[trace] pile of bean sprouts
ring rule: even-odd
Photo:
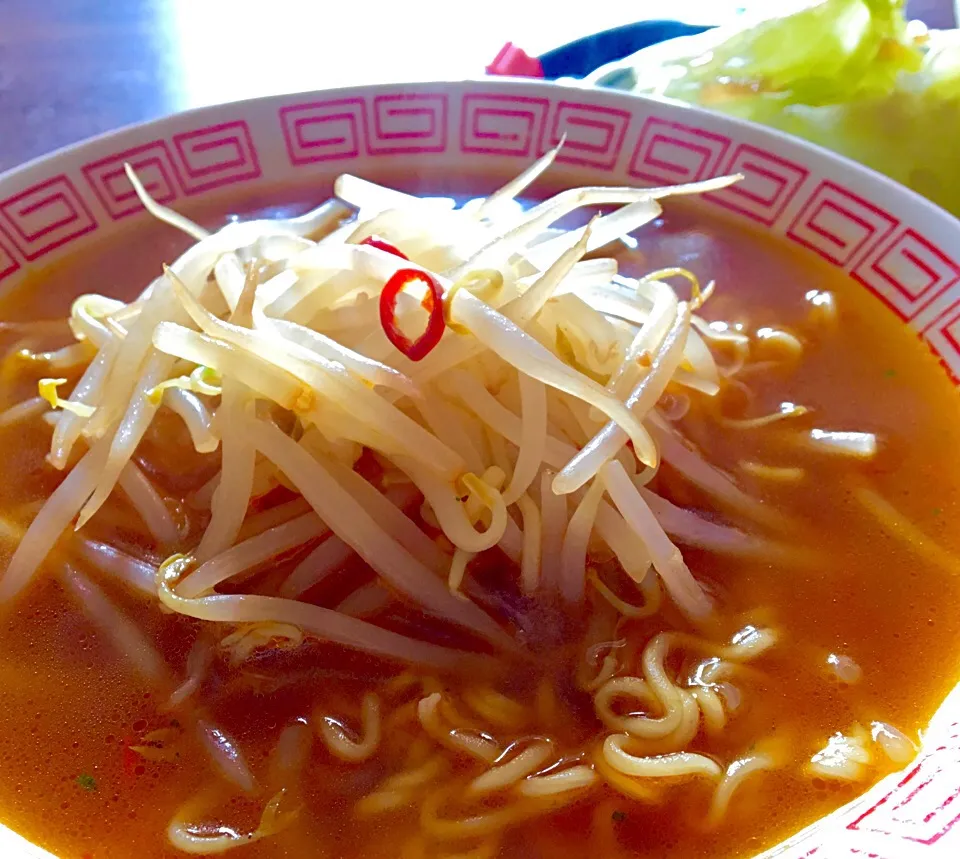
[[[54,431],[47,461],[66,475],[33,519],[0,581],[0,603],[10,603],[27,588],[64,532],[81,529],[119,489],[142,520],[166,562],[118,562],[114,548],[90,540],[80,543],[80,557],[111,569],[172,612],[223,626],[222,643],[239,662],[261,646],[296,646],[309,637],[411,665],[412,717],[438,743],[483,764],[462,795],[472,801],[509,788],[538,810],[588,789],[599,779],[631,798],[646,796],[642,781],[699,776],[717,782],[710,819],[722,818],[734,789],[747,775],[783,764],[780,752],[762,751],[722,768],[710,757],[686,750],[698,730],[721,731],[738,691],[728,680],[777,641],[773,630],[748,625],[726,646],[674,631],[653,636],[631,666],[618,662],[617,642],[600,642],[582,689],[591,693],[605,734],[592,760],[560,765],[548,740],[506,749],[456,726],[455,710],[426,678],[471,658],[467,651],[384,628],[368,619],[370,608],[393,598],[465,631],[479,652],[522,650],[515,628],[488,613],[464,589],[476,557],[496,548],[508,558],[525,595],[578,606],[592,588],[624,618],[648,616],[665,595],[695,628],[709,628],[715,600],[688,567],[675,541],[723,553],[774,556],[776,543],[676,506],[649,488],[663,461],[706,494],[762,524],[777,518],[689,445],[672,425],[692,397],[713,398],[742,362],[718,366],[714,346],[743,357],[749,338],[733,327],[706,323],[697,313],[715,287],[678,267],[627,279],[602,252],[661,215],[660,199],[723,189],[739,176],[662,188],[590,187],[569,189],[526,209],[516,201],[557,156],[554,149],[497,192],[457,208],[452,201],[411,196],[347,174],[337,179],[334,199],[298,218],[232,222],[212,233],[152,200],[129,167],[128,176],[147,211],[195,241],[130,303],[88,294],[74,302],[69,323],[77,342],[50,357],[51,367],[80,362],[85,368],[70,392],[61,377],[44,378],[38,389]],[[174,511],[138,463],[135,452],[162,408],[176,413],[199,454],[219,453],[220,469],[189,501],[209,514],[201,539],[188,544]],[[426,282],[436,285],[442,301],[443,336],[412,361],[383,327],[383,286],[404,269],[421,273],[397,297],[394,325],[412,339],[429,323]],[[356,737],[328,716],[316,728],[332,754],[349,763],[367,759],[379,744],[381,700],[364,698]],[[818,775],[858,778],[870,760],[864,728],[837,738],[811,763]],[[333,608],[318,606],[304,595],[357,554],[377,575]],[[360,816],[392,809],[442,770],[429,754],[402,781],[388,779],[357,806]],[[206,813],[202,796],[180,811],[167,833],[175,845],[191,852],[219,852],[240,842],[192,834],[185,820]],[[317,545],[272,592],[245,588],[246,572],[310,542]],[[111,635],[151,678],[167,670],[135,629],[107,620]],[[871,456],[877,447],[871,434],[816,431],[810,440],[851,456]],[[94,614],[110,615],[107,600],[81,573],[66,571],[67,590]],[[424,827],[442,840],[453,825],[441,812],[452,796],[445,790],[423,800]],[[197,648],[171,706],[193,695],[210,654]],[[615,561],[633,584],[634,594],[617,594],[596,571],[596,560]],[[247,843],[289,825],[276,794]],[[674,649],[700,659],[686,681],[673,676],[665,662]],[[798,470],[744,463],[744,469],[782,482],[799,479]],[[282,485],[296,498],[264,512],[254,504]],[[226,779],[248,790],[253,779],[228,755]],[[509,713],[509,700],[479,697],[477,712]],[[200,724],[205,743],[222,750],[226,741],[215,726]],[[909,757],[902,736],[885,729],[877,735]],[[802,407],[790,406],[750,426],[803,414]],[[598,211],[585,225],[567,228],[568,216]],[[489,825],[498,833],[525,805]],[[790,334],[773,332],[789,350],[800,346]],[[372,457],[377,469],[357,470],[361,457]],[[142,749],[157,756],[162,737]]]
[[[63,469],[77,447],[86,450],[30,526],[0,583],[0,600],[8,601],[26,587],[59,536],[73,521],[79,530],[119,486],[125,491],[159,543],[176,550],[176,527],[158,494],[133,464],[134,452],[161,406],[172,408],[185,421],[198,452],[220,449],[223,464],[210,502],[210,524],[186,561],[166,565],[158,581],[159,599],[170,609],[205,620],[235,623],[280,622],[340,644],[413,662],[448,663],[450,653],[294,599],[307,582],[295,582],[279,597],[219,595],[216,589],[271,547],[238,540],[250,502],[265,474],[294,486],[312,510],[283,541],[329,530],[325,556],[347,546],[368,562],[385,584],[429,613],[504,645],[508,634],[458,591],[474,556],[498,545],[518,566],[524,590],[555,592],[572,603],[583,599],[590,550],[610,551],[639,586],[652,568],[677,606],[694,620],[711,614],[711,602],[663,527],[673,511],[644,488],[658,467],[669,429],[654,409],[670,381],[709,395],[718,389],[718,370],[694,313],[713,290],[693,282],[690,296],[680,299],[663,272],[635,282],[619,278],[614,259],[583,257],[657,218],[660,198],[720,189],[737,180],[735,176],[667,188],[575,188],[524,211],[513,202],[555,157],[551,151],[508,185],[480,202],[456,210],[345,175],[337,179],[335,200],[300,218],[230,223],[213,234],[152,201],[130,170],[131,180],[149,211],[197,240],[129,305],[98,295],[84,295],[72,306],[71,329],[98,350],[68,398],[59,394],[56,378],[41,381],[41,394],[60,409],[48,460]],[[417,363],[397,352],[378,322],[378,293],[393,273],[407,267],[429,272],[442,289],[446,329],[437,347]],[[390,495],[408,487],[424,497],[423,514],[450,541],[446,552],[398,510]],[[397,323],[414,331],[424,328],[417,283],[398,298]],[[388,479],[374,487],[352,469],[364,449],[375,453]],[[558,229],[556,223],[579,208],[616,206],[579,229]],[[359,217],[310,240],[338,217],[339,203],[356,208]],[[401,249],[407,261],[362,240],[375,235]]]

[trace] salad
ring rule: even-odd
[[[906,20],[904,0],[807,0],[795,6],[793,13],[709,31],[645,48],[625,60],[602,67],[587,78],[588,83],[680,100],[771,126],[829,148],[873,168],[914,189],[956,215],[960,215],[960,164],[954,145],[960,134],[960,30],[929,30],[920,22]]]

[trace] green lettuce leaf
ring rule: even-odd
[[[600,85],[677,99],[778,128],[849,156],[913,188],[955,214],[960,215],[960,158],[956,157],[955,143],[960,137],[960,34],[956,31],[927,31],[921,24],[906,21],[903,0],[823,0],[812,5],[809,1],[791,15],[757,21],[739,29],[724,28],[646,48],[628,59],[597,71],[589,80]]]

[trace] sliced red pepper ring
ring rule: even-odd
[[[409,259],[406,255],[395,246],[375,235],[370,235],[358,244],[373,247],[391,254],[405,260]]]
[[[387,281],[380,294],[379,309],[380,321],[386,336],[397,349],[412,361],[420,361],[433,350],[442,338],[445,328],[442,295],[439,284],[430,274],[418,269],[400,269]],[[416,283],[422,284],[427,290],[420,304],[430,315],[423,335],[414,340],[409,339],[398,327],[396,313],[396,308],[400,293],[406,288]]]

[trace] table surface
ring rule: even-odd
[[[0,0],[0,171],[64,145],[117,127],[196,106],[261,95],[390,80],[423,80],[477,76],[508,38],[535,54],[585,34],[657,14],[663,7],[648,0],[613,0],[592,4],[588,21],[580,14],[557,14],[562,5],[541,0],[491,0],[465,6],[445,0],[367,0],[362,4],[335,4],[330,0]],[[722,22],[742,7],[769,5],[769,0],[672,0],[670,15],[684,20]],[[954,26],[953,0],[910,0],[909,12],[935,27]]]

